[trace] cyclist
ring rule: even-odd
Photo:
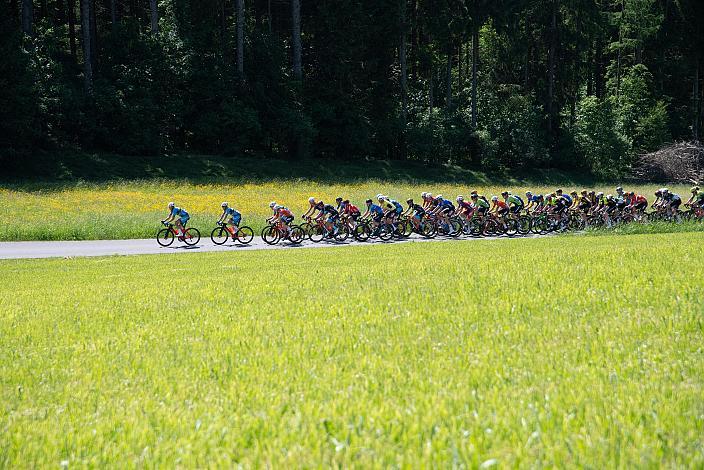
[[[655,209],[659,209],[659,208],[663,207],[664,202],[663,195],[663,189],[658,189],[654,194],[656,198],[652,206],[654,210]]]
[[[628,193],[624,193],[623,187],[619,186],[615,189],[616,193],[616,199],[618,202],[618,199],[625,199],[625,197],[627,194]]]
[[[663,191],[662,197],[664,201],[664,206],[666,207],[669,214],[672,215],[677,213],[682,202],[679,195],[671,192],[666,188]]]
[[[163,224],[167,224],[173,222],[177,229],[176,233],[178,236],[178,229],[182,230],[181,231],[181,235],[178,237],[180,241],[183,241],[185,233],[185,227],[187,223],[190,218],[190,216],[186,210],[182,208],[176,207],[174,202],[168,202],[168,208],[170,212],[168,217],[162,221]]]
[[[592,203],[586,190],[582,190],[579,196],[575,190],[572,195],[576,203],[576,207],[574,209],[580,216],[585,223],[588,221],[587,214],[592,207]]]
[[[558,200],[562,200],[565,209],[569,209],[572,205],[574,201],[573,200],[573,199],[570,195],[564,194],[562,189],[557,189],[554,194],[554,197]]]
[[[475,211],[478,215],[482,217],[486,215],[490,208],[489,204],[484,198],[480,198],[476,192],[471,195],[472,205]]]
[[[322,209],[319,214],[315,220],[320,221],[324,219],[324,225],[328,233],[329,234],[336,235],[338,231],[338,227],[334,225],[339,218],[339,213],[337,209],[333,206],[329,204],[324,204]]]
[[[508,205],[511,213],[517,215],[522,211],[525,205],[522,199],[516,195],[512,195],[509,191],[505,191],[501,194],[504,200]]]
[[[525,210],[530,213],[532,211],[540,212],[542,209],[544,203],[544,199],[542,195],[535,195],[530,191],[528,191],[524,194],[526,195],[527,205],[525,206]]]
[[[697,186],[691,188],[691,196],[689,200],[684,205],[690,207],[695,207],[704,208],[704,193],[700,192],[700,188]]]
[[[367,199],[365,202],[367,208],[366,212],[362,215],[362,219],[370,218],[372,220],[374,228],[377,228],[382,219],[384,211],[381,206],[373,203],[372,199]]]
[[[454,215],[458,216],[466,221],[470,220],[475,210],[475,206],[472,203],[465,201],[462,195],[458,195],[456,199],[457,204],[457,209]]]
[[[421,194],[422,198],[422,205],[424,209],[428,210],[430,207],[433,200],[433,197],[431,193],[427,192],[424,192]]]
[[[648,205],[647,199],[643,196],[634,192],[629,192],[631,193],[626,193],[626,199],[627,203],[626,210],[630,211],[633,214],[641,214],[644,212]]]
[[[358,220],[361,215],[361,213],[357,206],[351,204],[349,200],[344,200],[341,205],[342,209],[342,215],[346,218],[351,219],[354,223]]]
[[[222,202],[221,206],[223,210],[223,214],[222,214],[217,222],[219,224],[225,222],[227,230],[234,236],[237,232],[239,224],[241,221],[241,214],[235,209],[229,206],[227,202]],[[226,225],[231,225],[233,226],[232,230]]]
[[[450,216],[455,213],[455,206],[450,200],[444,199],[442,195],[437,195],[434,202],[435,206],[430,213],[432,215],[437,215],[443,222],[448,223]]]
[[[490,213],[494,213],[499,216],[503,216],[509,213],[509,207],[507,203],[499,199],[498,196],[492,196],[491,200],[492,204],[491,208],[489,211]]]
[[[342,202],[343,204],[343,198],[341,197],[337,197],[335,201],[336,201],[337,207],[336,205],[336,209],[340,215],[343,211]]]
[[[272,217],[268,218],[266,222],[273,224],[280,224],[285,232],[285,238],[289,237],[291,231],[290,227],[290,223],[294,220],[294,216],[291,211],[287,208],[272,201],[269,206],[273,211]]]
[[[308,199],[309,204],[309,208],[302,216],[303,219],[308,219],[312,218],[316,211],[321,211],[324,205],[322,200],[318,202],[313,196]]]
[[[416,231],[420,230],[420,225],[422,218],[426,215],[426,211],[422,205],[416,204],[412,198],[410,198],[406,201],[409,206],[403,214],[409,217]]]

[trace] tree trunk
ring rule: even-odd
[[[699,80],[699,68],[700,62],[697,58],[695,65],[695,71],[693,87],[693,98],[694,116],[692,128],[693,130],[693,141],[699,141],[699,123],[700,113],[699,109],[700,105]]]
[[[430,61],[430,68],[428,84],[429,90],[428,94],[429,104],[430,117],[432,120],[432,116],[434,105],[434,73],[433,60],[431,56]]]
[[[22,29],[24,33],[29,36],[33,36],[33,0],[22,0]]]
[[[450,46],[450,51],[447,55],[446,74],[446,108],[449,110],[452,106],[452,64],[453,58],[452,49]]]
[[[550,35],[550,43],[548,57],[548,86],[547,109],[547,123],[548,131],[551,136],[554,136],[555,117],[554,108],[555,67],[557,52],[557,4],[555,0],[553,0],[552,5]]]
[[[291,0],[292,8],[292,31],[293,65],[293,74],[295,79],[301,82],[303,77],[302,68],[302,56],[301,33],[300,0]]]
[[[113,29],[116,27],[117,23],[117,0],[110,0],[110,8],[111,22]]]
[[[406,0],[401,0],[400,19],[401,30],[400,35],[399,54],[400,76],[401,97],[402,103],[402,116],[404,129],[407,121],[407,68],[406,45]]]
[[[88,95],[92,95],[93,90],[92,71],[92,54],[91,50],[92,42],[90,23],[91,11],[91,0],[80,0],[81,12],[81,23],[82,43],[84,66],[84,87],[85,91]]]
[[[464,45],[464,41],[460,40],[458,51],[458,68],[457,66],[458,76],[457,89],[460,94],[463,89],[463,78],[464,57],[463,53]]]
[[[90,44],[91,60],[91,64],[93,71],[97,65],[98,59],[98,41],[97,26],[96,15],[95,0],[90,0],[90,13],[89,17],[90,23],[90,34],[91,40]]]
[[[237,72],[240,80],[244,80],[244,0],[236,0],[237,15],[236,22],[237,52]]]
[[[154,35],[158,34],[158,20],[159,22],[158,9],[157,0],[150,0],[151,25],[151,33]]]
[[[594,88],[595,96],[601,100],[604,96],[604,85],[603,62],[603,46],[601,38],[597,39],[596,47],[594,65]]]
[[[75,19],[75,0],[67,0],[67,12],[69,28],[68,31],[71,56],[72,56],[75,62],[77,53],[76,41]]]
[[[273,0],[267,0],[267,15],[268,30],[270,36],[272,33],[272,18],[271,1]]]
[[[472,46],[472,78],[471,101],[471,120],[472,128],[476,130],[477,126],[478,113],[477,106],[477,79],[479,56],[479,25],[476,19],[473,19]]]

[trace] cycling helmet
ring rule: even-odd
[[[492,196],[491,200],[494,202],[498,201],[498,196],[494,196],[496,195]]]
[[[222,202],[221,205],[222,208],[224,208],[228,207],[228,203],[226,202]]]
[[[368,199],[364,202],[367,204],[371,204],[373,203],[372,199]]]
[[[349,203],[350,205],[350,201],[348,200],[344,200],[343,203],[344,204],[348,205]]]
[[[309,203],[312,204],[316,202],[314,197],[310,197],[308,200]]]
[[[502,196],[507,197],[509,196],[507,195],[511,194],[507,191],[503,191],[501,194]]]
[[[421,195],[421,196],[424,200],[427,196],[429,194],[426,192],[422,192]]]
[[[470,195],[471,199],[477,199],[478,197],[479,196],[475,193],[474,193]]]
[[[594,195],[596,193],[592,190],[591,190],[587,193],[590,195]]]
[[[557,189],[554,194],[562,194],[563,192],[563,190],[561,189]]]
[[[168,208],[171,209],[173,209],[175,207],[175,203],[173,202],[169,202],[168,204]]]
[[[606,197],[607,200],[611,200],[614,199],[613,195],[609,194]]]
[[[577,196],[577,194],[578,194],[576,190],[574,192],[573,190],[570,194],[573,196]]]
[[[596,195],[598,197],[600,197],[604,195],[603,192],[597,192]]]
[[[662,188],[661,190],[663,194],[665,194],[669,193],[669,189],[667,188]]]
[[[656,190],[654,194],[657,196],[661,196],[662,194],[662,190]]]
[[[588,194],[587,190],[582,190],[581,193],[582,195],[586,195]]]
[[[525,195],[528,197],[531,197],[532,196],[532,192],[530,191],[526,191]]]
[[[631,191],[629,194],[629,196],[635,196],[635,192]]]
[[[443,198],[444,197],[440,194],[439,193],[436,197],[435,195],[435,199],[438,200],[442,200]]]
[[[410,198],[406,200],[407,204],[413,204],[413,200],[414,199]]]
[[[384,198],[383,194],[379,193],[379,195],[378,193],[376,197],[378,200],[382,200]]]
[[[474,189],[471,193],[471,195],[478,195],[478,192],[475,190]]]
[[[557,196],[556,192],[554,192],[549,195],[554,198],[554,197],[558,197]]]
[[[281,205],[277,205],[279,204],[275,205],[274,209],[277,210],[283,209],[283,206]]]
[[[696,193],[699,191],[699,187],[696,186],[691,188],[691,193],[695,194]]]
[[[623,192],[623,188],[620,186],[616,188],[616,192]]]
[[[339,203],[343,201],[343,198],[341,197],[337,197],[336,199],[336,203],[337,202]]]
[[[271,203],[270,201],[269,207],[273,209],[277,206],[276,202],[272,201]]]
[[[462,195],[458,195],[456,199],[457,202],[461,202],[465,200],[464,199]]]

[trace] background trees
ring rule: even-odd
[[[536,0],[197,0],[41,0],[4,0],[2,21],[0,76],[2,155],[26,155],[37,149],[65,148],[133,154],[200,152],[270,157],[385,158],[451,162],[493,168],[551,166],[581,167],[601,174],[626,170],[637,154],[656,149],[667,141],[698,138],[702,125],[703,3],[696,0],[576,0],[547,2]]]

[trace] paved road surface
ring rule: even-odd
[[[437,238],[433,240],[428,240],[414,236],[407,240],[390,242],[374,241],[363,243],[348,241],[343,243],[331,242],[314,243],[307,241],[295,246],[287,242],[274,246],[267,245],[260,238],[256,236],[250,245],[244,246],[230,242],[220,246],[214,245],[209,238],[204,237],[196,247],[189,247],[179,241],[175,240],[171,247],[164,248],[159,246],[155,239],[111,240],[67,241],[46,241],[0,242],[0,259],[71,257],[104,256],[111,255],[126,255],[205,252],[233,252],[268,249],[289,249],[318,248],[356,245],[360,246],[389,243],[405,243],[449,240],[445,238]]]

